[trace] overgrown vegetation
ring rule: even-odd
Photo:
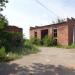
[[[75,44],[73,44],[71,45],[66,47],[67,49],[74,48],[75,48]]]
[[[11,32],[5,32],[5,28],[8,27],[6,25],[4,27],[1,26],[1,32],[0,32],[0,61],[10,61],[10,60],[14,60],[14,59],[18,58],[24,55],[27,55],[27,54],[37,53],[39,51],[37,47],[33,45],[30,41],[30,40],[27,40],[27,39],[23,40],[22,36],[21,36],[21,33],[16,33],[16,32],[15,33],[11,33]],[[20,39],[20,36],[22,38],[22,40]],[[5,22],[5,21],[4,21]],[[5,23],[4,24],[5,24]]]
[[[71,45],[65,47],[68,49],[73,49],[74,48],[75,50],[75,44],[71,44]]]
[[[74,49],[75,48],[75,44],[67,45],[69,46],[64,46],[60,44],[57,42],[57,45],[56,43],[51,36],[46,36],[41,40],[37,38],[32,38],[30,41],[31,43],[35,45],[40,46],[52,47],[65,48],[70,49]]]
[[[5,60],[6,56],[5,48],[3,47],[1,48],[0,49],[0,61]]]
[[[30,40],[26,40],[24,43],[24,48],[23,53],[26,54],[37,53],[39,50],[36,46],[32,44]]]
[[[41,45],[42,44],[42,40],[41,40],[38,38],[31,38],[30,40],[30,44],[31,43],[35,45]]]
[[[33,53],[36,53],[39,52],[39,49],[37,47],[30,42],[30,40],[27,39],[24,40],[24,42],[21,48],[21,46],[15,46],[15,47],[12,47],[12,45],[10,45],[11,46],[11,48],[8,47],[9,51],[7,51],[5,47],[2,47],[0,48],[0,61],[10,61],[10,60],[13,60],[21,57],[25,55],[28,55],[28,54],[33,54]],[[9,43],[8,46],[9,46]],[[11,49],[12,48],[12,49]]]
[[[53,40],[51,36],[45,36],[43,40],[43,45],[46,46],[53,46]]]
[[[7,27],[9,26],[8,21],[5,17],[5,15],[4,17],[1,13],[0,16],[0,62],[3,61],[8,61],[13,60],[22,56],[25,55],[33,53],[37,53],[39,51],[36,46],[35,46],[31,43],[30,42],[30,41],[26,39],[24,40],[23,41],[23,36],[21,32],[14,32],[6,31]],[[0,0],[0,11],[2,11],[5,6],[6,8],[6,5],[4,4],[8,3],[8,0]]]
[[[45,46],[50,47],[48,46],[53,46],[54,42],[53,38],[50,36],[46,36],[42,39],[35,38],[31,38],[30,42],[35,45],[41,46]]]
[[[62,48],[71,49],[75,49],[75,44],[72,44],[67,46],[65,45],[58,45],[55,47]]]

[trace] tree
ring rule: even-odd
[[[0,30],[3,30],[7,25],[8,27],[8,22],[6,18],[5,19],[5,15],[4,17],[1,13],[0,16]]]
[[[5,39],[2,37],[5,35],[4,30],[8,24],[8,22],[6,18],[5,19],[5,15],[4,17],[0,12],[0,49],[2,47],[2,43],[3,43]],[[6,8],[6,5],[4,4],[8,3],[8,0],[0,0],[0,11],[2,11],[5,6]]]
[[[0,48],[2,44],[2,40],[4,35],[4,30],[8,24],[8,22],[6,18],[5,19],[5,15],[4,17],[0,12]],[[8,0],[0,0],[0,11],[2,11],[5,6],[6,8],[6,5],[4,4],[8,3]]]
[[[0,0],[0,11],[2,11],[5,6],[6,8],[6,5],[4,4],[8,3],[8,0]]]
[[[66,21],[63,19],[59,19],[58,17],[57,22],[58,23],[60,23]]]
[[[5,29],[8,25],[8,21],[7,20],[4,16],[0,14],[0,49],[2,47],[2,43],[3,43],[5,39],[4,36],[6,35],[5,30]]]
[[[53,21],[53,24],[65,22],[65,19],[60,18],[62,19],[58,18],[57,17],[56,21]]]

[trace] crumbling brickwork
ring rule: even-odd
[[[22,28],[21,28],[14,26],[7,26],[6,31],[9,32],[22,32]]]

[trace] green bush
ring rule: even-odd
[[[30,41],[32,44],[40,46],[40,45],[43,46],[41,45],[48,46],[53,46],[54,42],[51,36],[45,36],[44,39],[32,38],[31,37]]]
[[[44,46],[53,46],[53,40],[51,36],[45,36],[45,39],[44,37],[43,42]]]
[[[0,50],[0,61],[1,61],[5,60],[6,56],[5,48],[3,46]]]
[[[21,57],[22,55],[22,53],[17,52],[19,51],[11,52],[13,51],[7,52],[6,52],[4,47],[3,46],[0,50],[0,62],[6,61],[10,61]]]
[[[10,61],[22,57],[23,55],[27,55],[27,54],[33,54],[33,53],[37,53],[39,50],[35,45],[32,44],[30,41],[30,40],[27,40],[27,38],[24,43],[23,47],[21,48],[21,50],[19,51],[20,48],[15,49],[15,48],[11,47],[12,48],[12,51],[8,51],[7,53],[4,47],[3,47],[0,49],[0,61]],[[16,50],[15,52],[14,50]],[[13,50],[14,49],[14,50]]]
[[[22,50],[23,52],[23,54],[27,54],[36,53],[39,51],[37,47],[36,46],[32,44],[30,40],[26,40],[24,44],[24,49]]]
[[[8,53],[7,54],[5,61],[10,61],[21,57],[22,56],[17,53],[10,52]]]
[[[41,40],[38,38],[31,38],[30,41],[31,43],[37,45],[41,45],[42,44],[42,40]]]

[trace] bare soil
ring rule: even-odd
[[[0,75],[75,75],[75,49],[70,49],[56,48],[41,47],[39,49],[42,51],[36,54],[33,54],[25,56],[23,58],[13,61],[12,61],[8,63],[0,63]]]

